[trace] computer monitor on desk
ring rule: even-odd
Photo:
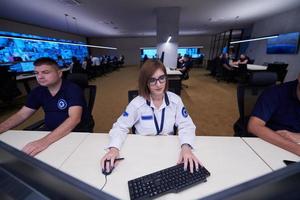
[[[115,198],[66,174],[12,147],[0,141],[0,199],[105,199],[110,200]]]
[[[34,66],[33,62],[20,62],[15,64],[11,66],[10,67],[10,71],[20,73],[30,73],[34,71]]]
[[[273,172],[255,179],[236,186],[212,195],[202,199],[203,200],[235,200],[248,199],[273,200],[277,199],[284,200],[294,200],[299,199],[300,195],[300,164],[299,162],[288,166],[284,168]],[[244,172],[247,173],[247,171]]]

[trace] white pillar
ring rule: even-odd
[[[157,53],[160,58],[162,54],[163,51],[164,53],[164,65],[167,67],[172,68],[176,68],[177,62],[178,37],[179,31],[179,22],[180,8],[178,7],[164,7],[160,8],[156,8],[157,24]],[[166,42],[169,36],[173,37],[172,38],[168,43]]]

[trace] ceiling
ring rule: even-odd
[[[234,28],[246,27],[256,21],[300,6],[300,0],[0,0],[0,18],[31,24],[66,32],[69,32],[90,37],[108,37],[137,36],[146,36],[155,35],[156,31],[156,21],[155,8],[164,7],[180,7],[179,35],[186,35],[211,34]]]

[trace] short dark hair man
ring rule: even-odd
[[[297,80],[293,81],[274,86],[266,90],[259,98],[256,104],[251,117],[248,124],[248,131],[271,143],[300,156],[300,72]]]
[[[62,72],[54,59],[44,57],[46,58],[39,58],[34,62],[36,78],[39,86],[33,89],[30,93],[24,106],[16,113],[0,124],[0,133],[4,132],[21,124],[32,115],[41,107],[42,107],[45,113],[45,127],[41,130],[51,131],[49,134],[42,138],[35,141],[31,142],[24,146],[22,150],[26,153],[33,156],[47,148],[51,144],[68,134],[72,131],[76,131],[76,129],[80,129],[80,126],[88,121],[90,116],[88,112],[82,89],[74,83],[62,79]]]

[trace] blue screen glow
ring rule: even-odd
[[[267,53],[270,54],[296,54],[298,50],[299,40],[299,32],[293,32],[295,33],[281,34],[276,38],[268,39],[267,44]]]
[[[10,63],[24,61],[22,62],[33,61],[38,58],[43,57],[50,57],[56,60],[61,56],[64,60],[70,60],[72,56],[76,56],[79,60],[83,60],[85,56],[88,56],[88,51],[87,47],[64,44],[55,43],[44,41],[37,41],[27,40],[23,38],[50,40],[48,41],[68,42],[82,44],[86,44],[82,42],[76,42],[67,40],[45,37],[26,34],[22,34],[10,32],[6,32],[0,31],[0,36],[11,36],[20,38],[24,39],[20,39],[14,38],[16,39],[6,38],[0,38],[0,63]]]

